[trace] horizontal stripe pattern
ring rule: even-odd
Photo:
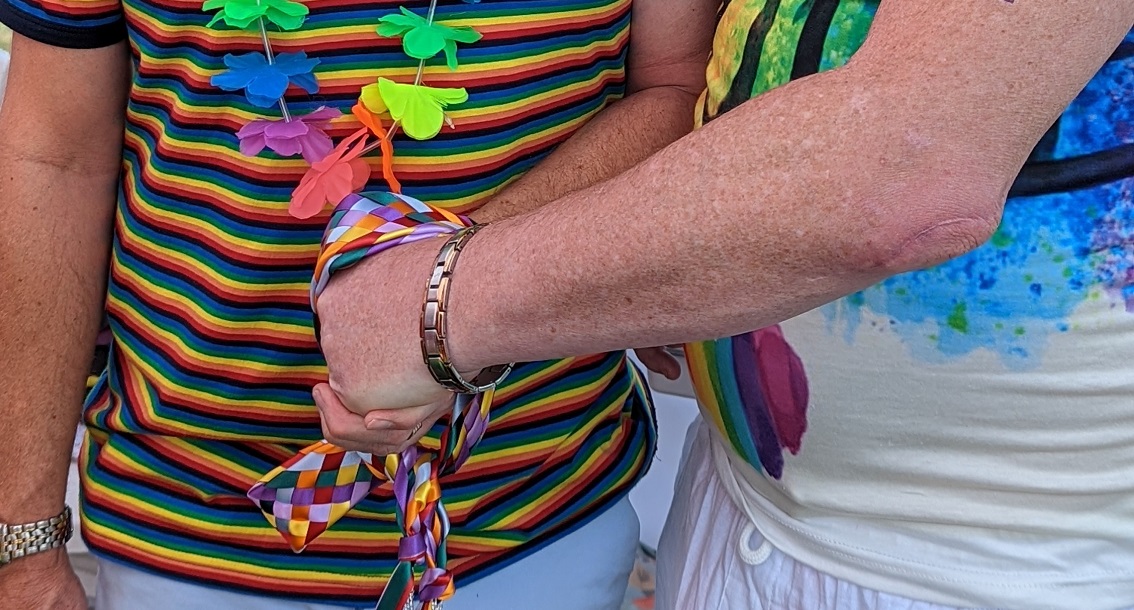
[[[106,370],[94,383],[85,417],[91,435],[84,454],[84,536],[95,551],[147,569],[242,590],[333,603],[372,602],[396,560],[398,535],[389,489],[381,489],[302,554],[294,555],[244,494],[259,477],[322,435],[309,389],[327,375],[314,339],[307,292],[328,212],[304,221],[288,215],[288,198],[308,167],[301,159],[242,155],[234,132],[255,118],[277,116],[209,83],[224,68],[223,56],[261,50],[256,32],[209,28],[199,0],[0,0],[5,11],[54,27],[53,43],[65,46],[91,45],[82,32],[124,22],[135,67],[127,111],[121,200],[115,222],[107,308],[111,336]],[[434,86],[465,86],[470,98],[450,111],[454,125],[427,142],[399,137],[394,168],[406,194],[459,213],[470,212],[549,153],[624,90],[631,0],[486,0],[478,4],[441,0],[436,19],[446,25],[475,27],[484,39],[459,49],[460,69],[451,73],[439,59],[426,66],[425,81]],[[463,470],[442,481],[453,527],[448,550],[458,579],[474,578],[553,539],[617,500],[646,471],[654,440],[652,419],[639,377],[621,353],[521,366],[498,392],[490,430]],[[381,77],[410,82],[418,64],[404,54],[399,42],[376,36],[377,20],[404,5],[422,15],[429,2],[310,0],[310,16],[300,31],[271,33],[276,53],[304,51],[321,62],[314,71],[321,87],[314,97],[294,88],[286,96],[295,115],[329,105],[347,112],[329,130],[338,138],[361,127],[349,113],[362,87]],[[384,189],[377,157],[373,157],[370,189]]]
[[[30,18],[41,20],[47,25],[57,28],[61,34],[68,31],[74,37],[81,37],[83,31],[89,32],[122,21],[122,12],[119,0],[4,0],[10,6],[13,12],[22,14]]]
[[[119,0],[0,0],[0,22],[22,35],[44,43],[71,48],[97,48],[120,42],[125,36],[124,22]]]
[[[211,582],[217,586],[272,595],[287,590],[289,598],[344,604],[372,602],[380,592],[384,577],[394,567],[400,529],[394,521],[394,502],[390,486],[383,486],[301,554],[294,554],[243,494],[264,472],[294,454],[298,444],[211,441],[197,438],[120,434],[94,428],[83,452],[84,486],[84,538],[100,554],[159,572]],[[448,547],[458,586],[478,577],[582,523],[617,501],[644,472],[654,448],[653,426],[643,384],[621,353],[564,361],[522,364],[499,390],[489,431],[462,470],[441,480],[452,526]],[[435,428],[422,444],[435,449],[441,429]]]

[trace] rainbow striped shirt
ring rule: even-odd
[[[391,493],[383,487],[303,553],[295,555],[244,494],[259,477],[322,435],[308,390],[326,374],[314,340],[307,292],[327,215],[301,221],[287,215],[288,198],[307,167],[301,159],[240,155],[235,131],[262,113],[237,92],[227,93],[209,84],[226,54],[257,51],[261,42],[254,32],[209,29],[199,0],[0,0],[0,20],[26,36],[64,47],[99,47],[128,38],[135,70],[129,98],[120,201],[116,217],[107,306],[112,338],[107,367],[95,384],[84,415],[90,431],[83,456],[84,538],[97,554],[149,570],[249,592],[342,604],[375,600],[396,560],[399,535]],[[654,444],[653,423],[642,382],[622,353],[520,365],[497,394],[491,428],[464,469],[443,481],[452,527],[449,564],[464,583],[551,541],[618,500],[645,473]],[[484,40],[461,50],[461,69],[451,74],[443,64],[425,68],[430,85],[467,87],[470,100],[449,112],[456,126],[429,141],[399,140],[396,170],[407,195],[465,213],[529,168],[622,92],[631,0],[512,0],[467,4],[453,0],[439,2],[438,21],[477,28]],[[402,6],[421,12],[427,1],[309,0],[310,15],[301,31],[272,33],[277,52],[303,51],[319,60],[317,97],[292,88],[287,103],[298,114],[326,105],[348,111],[362,87],[380,76],[411,81],[417,66],[395,41],[373,35],[379,19]],[[359,128],[349,113],[330,130],[336,138]]]

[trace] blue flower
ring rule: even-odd
[[[283,53],[276,56],[271,64],[263,53],[251,53],[239,56],[231,54],[224,55],[224,63],[230,69],[211,78],[212,84],[226,91],[236,91],[242,89],[250,103],[260,107],[271,107],[285,94],[289,84],[293,84],[312,94],[318,90],[318,84],[312,70],[319,63],[319,59],[309,59],[304,51],[294,53]]]

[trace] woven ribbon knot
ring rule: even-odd
[[[379,486],[391,482],[397,505],[397,519],[403,535],[399,543],[399,561],[377,605],[377,610],[402,610],[413,607],[416,599],[431,610],[453,595],[455,585],[447,564],[446,540],[451,526],[442,501],[440,478],[461,468],[487,429],[492,391],[477,395],[457,395],[448,427],[442,432],[438,452],[426,451],[416,446],[380,461],[369,453],[345,450],[324,440],[300,450],[296,456],[264,475],[247,493],[295,552],[300,552]],[[391,247],[458,231],[469,224],[469,220],[400,194],[378,193],[348,196],[335,209],[323,238],[311,288],[312,309],[333,274]],[[414,567],[421,571],[415,582]]]

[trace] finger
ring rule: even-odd
[[[654,372],[662,375],[670,380],[675,380],[679,378],[681,373],[680,362],[663,348],[659,347],[653,347],[651,348],[643,348],[635,350],[635,354],[647,369]]]
[[[345,449],[366,450],[360,443],[361,435],[372,433],[366,429],[361,417],[349,412],[335,393],[325,384],[319,384],[313,388],[312,395],[319,412],[323,434],[326,440]]]
[[[424,437],[428,434],[440,418],[452,412],[452,400],[442,402],[423,408],[431,410],[420,420],[420,426],[415,424],[416,431],[411,429],[409,436],[395,451],[399,452],[403,451],[407,448],[416,444]]]
[[[434,411],[442,405],[450,405],[452,401],[446,401],[442,403],[433,403],[424,406],[399,409],[374,409],[362,415],[365,426],[369,429],[376,430],[402,430],[407,432],[413,429],[421,422],[432,415]]]
[[[367,429],[362,417],[347,410],[335,393],[326,384],[320,384],[314,388],[312,393],[319,410],[324,438],[329,442],[344,449],[367,452],[382,455],[398,451],[408,435],[408,430],[395,430],[391,428]]]
[[[392,443],[384,447],[385,453],[398,453],[418,443],[433,427],[440,418],[452,412],[452,399],[443,402],[416,408],[393,410],[373,410],[364,417],[365,425],[381,427],[386,438],[383,442]],[[386,420],[385,417],[394,417],[397,421]],[[413,416],[406,416],[405,412],[412,412]],[[385,428],[391,424],[395,427]],[[395,434],[400,435],[395,438]]]
[[[424,437],[441,417],[451,412],[453,399],[430,405],[403,409],[375,410],[367,414],[368,420],[348,410],[333,390],[327,384],[319,384],[313,390],[313,395],[320,412],[325,437],[329,442],[346,449],[369,452],[378,455],[401,452]]]
[[[363,422],[373,430],[414,430],[418,423],[426,422],[431,424],[440,420],[441,416],[452,412],[452,398],[439,403],[406,409],[375,409],[363,416]]]

